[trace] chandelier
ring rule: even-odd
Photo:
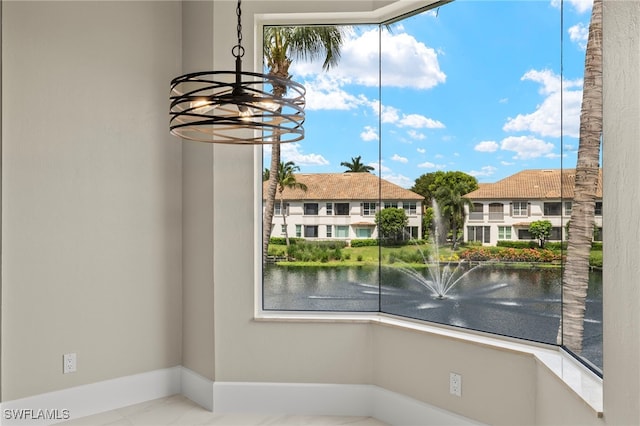
[[[212,143],[253,145],[292,142],[298,141],[304,138],[304,124],[305,90],[304,86],[289,79],[273,75],[242,71],[242,58],[245,52],[242,45],[241,1],[238,0],[236,9],[237,19],[237,43],[232,49],[232,54],[235,58],[235,71],[205,71],[186,74],[175,78],[171,81],[170,98],[170,132],[174,135],[187,140]]]

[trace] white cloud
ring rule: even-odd
[[[483,166],[480,171],[471,171],[467,173],[470,175],[476,177],[487,177],[491,176],[495,173],[497,169],[495,167],[491,166]]]
[[[312,165],[327,165],[330,163],[320,154],[304,154],[299,143],[287,143],[281,145],[281,155],[282,161],[293,161],[297,166]]]
[[[321,74],[314,80],[309,82],[305,80],[304,84],[306,89],[306,110],[350,110],[359,107],[364,101],[363,99],[346,92],[338,82],[326,75]]]
[[[525,160],[551,155],[554,148],[553,144],[544,141],[531,136],[511,136],[504,139],[501,143],[501,150],[512,151],[517,154],[512,159]]]
[[[358,84],[371,87],[379,86],[379,78],[378,69],[380,59],[385,65],[382,70],[382,85],[386,87],[409,87],[419,89],[428,89],[445,82],[446,74],[440,70],[437,52],[404,32],[402,28],[396,28],[393,34],[384,28],[381,35],[381,41],[385,47],[382,58],[379,57],[378,47],[380,43],[378,29],[373,29],[360,34],[350,34],[345,37],[341,52],[341,59],[337,66],[330,69],[327,74],[344,83]],[[304,77],[316,75],[322,73],[321,61],[307,62],[295,61],[290,70],[293,74]]]
[[[364,130],[360,133],[360,136],[363,141],[377,141],[379,138],[375,128],[369,126],[365,126]]]
[[[427,161],[427,162],[422,163],[417,166],[419,168],[435,169],[438,170],[443,169],[447,166],[442,164],[437,164],[430,162]]]
[[[427,137],[422,133],[418,132],[414,130],[409,130],[407,133],[410,138],[416,140],[423,140]]]
[[[498,150],[499,146],[497,142],[493,141],[483,141],[479,143],[474,147],[475,152],[476,151],[483,152],[494,152]]]
[[[417,148],[416,151],[421,154],[422,154],[426,153],[426,149],[422,148]]]
[[[408,159],[397,154],[394,154],[391,158],[392,161],[396,161],[402,163],[408,163]]]
[[[581,14],[591,9],[594,0],[567,0],[569,4],[571,4],[575,11]],[[560,8],[561,4],[561,0],[551,0],[551,4],[553,7]]]
[[[382,178],[386,180],[402,187],[407,188],[412,187],[415,181],[403,175],[390,173],[391,174],[382,174]]]
[[[513,162],[501,161],[500,164],[504,166],[511,166],[516,164]]]
[[[580,49],[585,50],[587,43],[589,30],[587,26],[583,23],[579,23],[567,29],[570,37],[570,40],[578,45]]]
[[[435,129],[436,128],[443,128],[445,127],[443,123],[439,121],[428,118],[422,115],[416,114],[403,115],[403,117],[398,121],[397,125],[400,127],[425,128]]]
[[[538,105],[534,112],[527,114],[519,114],[514,118],[508,118],[506,123],[503,127],[503,131],[522,132],[532,132],[545,137],[558,137],[562,135],[579,138],[579,125],[580,109],[582,98],[582,80],[566,80],[561,84],[560,76],[549,70],[529,70],[521,79],[535,82],[541,84],[539,91],[545,98],[542,103]],[[561,127],[560,113],[561,97],[564,107],[562,125]]]

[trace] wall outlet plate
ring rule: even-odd
[[[461,375],[457,373],[451,372],[450,373],[450,394],[456,396],[461,397],[462,379]]]
[[[76,353],[69,353],[63,355],[63,374],[65,374],[72,373],[77,371],[77,357]]]

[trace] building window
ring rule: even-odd
[[[602,202],[596,202],[595,205],[595,215],[598,216],[602,216],[603,206]]]
[[[490,243],[490,226],[467,226],[468,234],[468,241],[476,241],[486,243]]]
[[[533,238],[528,229],[519,229],[518,232],[518,239],[521,240],[533,240]]]
[[[327,238],[331,238],[332,236],[332,232],[333,226],[331,225],[326,225],[326,236]]]
[[[415,216],[417,213],[417,203],[415,202],[403,202],[403,207],[407,216]]]
[[[336,213],[334,214],[339,215],[348,216],[350,212],[349,211],[349,207],[350,207],[349,203],[335,203],[335,207]]]
[[[572,210],[572,202],[570,201],[568,201],[564,203],[565,207],[565,216],[571,216]]]
[[[483,209],[484,205],[481,203],[473,203],[473,207],[469,215],[469,220],[475,220],[482,221],[484,218],[483,213]]]
[[[545,202],[543,205],[543,215],[546,216],[560,216],[562,211],[562,203],[560,202]]]
[[[360,214],[363,216],[373,216],[376,214],[377,208],[377,203],[371,202],[363,202],[361,206],[362,213]]]
[[[317,238],[318,236],[318,225],[304,225],[304,237],[307,238]]]
[[[326,215],[333,215],[333,203],[326,203],[326,209],[325,207]]]
[[[276,201],[275,205],[274,206],[274,215],[279,216],[283,215],[282,214],[282,208],[283,206],[285,215],[289,216],[289,203],[282,203],[282,207],[281,207],[281,203]]]
[[[384,207],[382,208],[398,208],[398,202],[396,201],[385,201],[384,203]]]
[[[562,227],[552,227],[551,232],[549,238],[549,240],[554,241],[561,241],[562,239]]]
[[[370,227],[360,227],[355,229],[357,238],[366,239],[371,238],[372,234],[372,228]]]
[[[297,238],[301,238],[302,234],[302,225],[298,224],[296,224],[296,236]]]
[[[281,233],[282,235],[286,235],[287,231],[287,226],[283,224],[281,226]]]
[[[511,240],[511,235],[512,227],[510,226],[498,226],[498,239],[501,240]]]
[[[493,203],[489,204],[489,220],[492,221],[503,221],[504,219],[504,208],[502,203]]]
[[[603,232],[602,234],[603,228],[601,227],[597,227],[594,229],[594,233],[593,240],[595,241],[602,242],[603,240]]]
[[[318,203],[304,203],[303,207],[304,215],[318,215]]]
[[[341,238],[345,239],[348,238],[349,234],[349,227],[347,226],[339,225],[336,228],[335,238]]]
[[[410,239],[419,239],[419,227],[415,226],[407,226],[409,227],[405,227],[405,234],[404,236]]]
[[[529,215],[528,212],[528,203],[526,202],[518,201],[514,201],[512,204],[512,216],[517,217],[525,217]]]

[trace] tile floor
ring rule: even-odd
[[[213,413],[199,406],[180,394],[168,397],[159,399],[65,422],[60,424],[67,426],[162,426],[169,425],[192,426],[199,425],[234,426],[257,426],[262,425],[281,426],[337,426],[341,425],[358,426],[385,426],[386,424],[370,417],[317,416],[277,415]]]

